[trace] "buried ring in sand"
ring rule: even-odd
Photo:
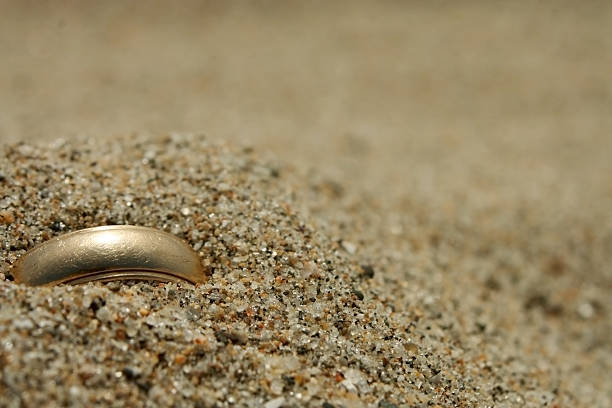
[[[138,226],[116,225],[84,229],[63,235],[42,243],[30,250],[17,261],[12,272],[16,282],[33,286],[46,285],[54,285],[63,283],[76,284],[92,281],[132,280],[152,280],[166,282],[186,281],[194,284],[205,281],[205,274],[198,255],[183,241],[175,236],[159,230]]]

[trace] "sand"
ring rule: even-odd
[[[606,376],[612,367],[611,319],[612,259],[611,120],[611,7],[593,1],[575,9],[570,4],[432,5],[386,2],[285,5],[265,3],[248,7],[217,4],[143,7],[110,2],[90,10],[74,4],[23,5],[6,3],[0,26],[0,142],[0,366],[0,406],[345,406],[559,406],[610,406],[612,390]],[[200,286],[131,282],[30,289],[11,282],[10,265],[34,244],[69,231],[97,225],[128,223],[159,228],[184,238],[200,255],[210,277]]]

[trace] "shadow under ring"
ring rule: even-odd
[[[59,236],[38,245],[19,258],[11,271],[16,282],[32,286],[66,284],[78,284],[93,281],[132,280],[151,280],[165,282],[177,282],[184,281],[194,284],[204,282],[206,277],[198,255],[187,243],[175,236],[153,228],[124,225],[115,225],[84,229]]]

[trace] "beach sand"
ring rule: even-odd
[[[0,43],[0,406],[357,407],[493,406],[498,407],[606,407],[612,405],[612,390],[607,375],[612,367],[612,182],[612,84],[612,8],[604,2],[539,4],[437,4],[390,2],[312,3],[157,3],[146,6],[111,1],[88,9],[75,3],[2,3]],[[73,230],[108,224],[133,224],[158,228],[184,238],[200,255],[209,279],[201,285],[130,282],[35,288],[18,285],[11,280],[11,264],[37,243]]]

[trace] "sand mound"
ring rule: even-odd
[[[157,138],[138,136],[114,142],[60,142],[45,148],[21,144],[5,147],[0,158],[0,232],[3,239],[0,290],[0,324],[3,406],[37,406],[53,401],[58,405],[91,406],[360,406],[474,406],[485,403],[500,406],[536,406],[574,400],[573,388],[562,381],[567,369],[556,365],[533,344],[539,338],[513,331],[513,319],[499,319],[506,313],[522,313],[530,319],[542,317],[518,310],[485,310],[483,296],[496,296],[507,287],[504,279],[477,274],[455,276],[448,271],[479,268],[493,249],[477,248],[483,261],[470,264],[448,264],[457,254],[467,252],[457,234],[454,247],[444,238],[428,232],[427,245],[443,248],[417,257],[408,247],[385,248],[385,242],[364,249],[355,231],[360,221],[344,232],[342,225],[352,222],[350,210],[338,206],[326,213],[320,208],[343,195],[335,184],[301,180],[287,168],[260,160],[250,149],[209,143],[201,136],[175,135]],[[69,231],[106,224],[133,224],[159,228],[184,238],[200,255],[209,275],[208,282],[198,286],[129,282],[32,289],[11,283],[10,265],[32,245]],[[561,313],[545,294],[533,292],[526,307],[550,314]],[[601,303],[579,303],[584,319],[598,315]],[[521,267],[509,253],[506,268]],[[551,261],[552,274],[564,265]],[[483,286],[469,280],[483,276]]]

